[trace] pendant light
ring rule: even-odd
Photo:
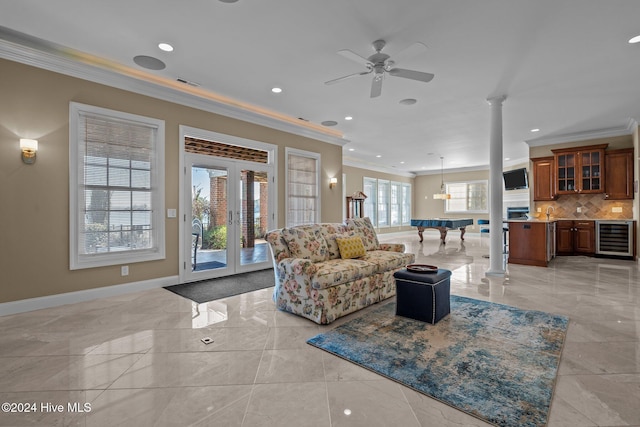
[[[433,195],[433,199],[445,200],[450,199],[451,199],[451,195],[447,193],[445,188],[444,181],[444,173],[443,171],[444,167],[443,158],[442,156],[440,157],[441,161],[441,184],[440,193],[437,193]]]

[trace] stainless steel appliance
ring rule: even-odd
[[[633,221],[629,220],[598,220],[596,223],[596,255],[606,255],[626,257],[633,257]]]

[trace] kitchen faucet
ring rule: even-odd
[[[546,214],[547,220],[548,222],[550,218],[550,210],[553,211],[555,211],[555,208],[553,206],[549,205],[546,210]]]

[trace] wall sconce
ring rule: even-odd
[[[336,177],[332,177],[331,179],[330,177],[330,182],[329,186],[331,190],[332,189],[337,185],[337,179]]]
[[[36,157],[36,153],[38,149],[38,141],[31,139],[20,139],[20,148],[22,152],[22,161],[26,164],[31,164],[35,163]]]

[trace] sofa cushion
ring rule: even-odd
[[[348,219],[345,223],[349,230],[356,234],[361,236],[363,241],[364,246],[367,251],[375,250],[379,249],[379,242],[374,228],[369,217],[363,218],[356,218]]]
[[[286,228],[282,230],[283,237],[287,243],[289,251],[292,257],[297,258],[309,259],[314,262],[320,262],[328,259],[329,253],[326,241],[322,235],[319,225],[316,224],[307,226],[298,226],[291,228]]]
[[[338,245],[336,239],[338,237],[342,237],[347,235],[347,228],[344,224],[338,223],[320,223],[320,229],[323,236],[324,237],[328,247],[329,259],[336,259],[340,258],[340,254]]]
[[[392,270],[406,266],[408,264],[412,263],[415,258],[413,254],[378,250],[373,251],[367,251],[363,260],[375,265],[376,269],[375,272],[380,273]]]
[[[311,283],[313,288],[318,289],[323,289],[371,276],[376,273],[376,266],[372,263],[357,259],[337,259],[335,260],[329,260],[324,262],[316,263],[317,271],[311,275]]]
[[[363,244],[361,236],[352,236],[350,237],[337,237],[336,241],[338,245],[341,258],[344,259],[359,258],[365,256],[366,252]]]

